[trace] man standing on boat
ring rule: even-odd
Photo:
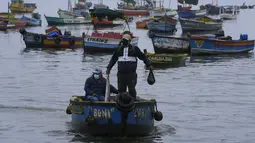
[[[137,75],[136,71],[137,67],[137,57],[141,60],[143,60],[147,67],[151,70],[152,68],[149,61],[146,56],[137,46],[133,46],[130,44],[132,39],[130,34],[123,34],[122,40],[121,43],[113,55],[107,67],[106,74],[110,74],[110,71],[117,61],[118,61],[118,71],[117,75],[118,81],[118,89],[120,93],[125,92],[126,92],[128,86],[129,93],[135,100],[136,98],[136,91],[135,87],[137,83]]]
[[[96,68],[93,72],[92,76],[88,78],[87,79],[85,83],[84,89],[86,93],[86,100],[93,101],[104,101],[105,99],[106,81],[102,74],[102,70],[98,68]],[[117,94],[119,93],[117,89],[114,86],[110,85],[110,92],[113,93]]]

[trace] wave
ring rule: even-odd
[[[27,110],[36,111],[49,112],[64,111],[64,109],[56,109],[44,107],[38,107],[24,106],[11,106],[1,105],[0,103],[0,110],[3,109],[18,110]]]

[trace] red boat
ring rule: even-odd
[[[109,32],[101,33],[93,32],[91,35],[92,37],[105,38],[120,39],[122,39],[123,33],[117,32]],[[131,36],[131,38],[135,38],[136,37],[132,35],[134,34],[130,34]]]
[[[124,9],[120,9],[117,11],[124,13],[124,15],[129,16],[149,16],[149,11],[147,10],[132,10]]]

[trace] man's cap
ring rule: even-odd
[[[95,68],[93,72],[93,74],[101,74],[102,72],[103,71],[99,68]]]
[[[127,40],[131,40],[131,38],[130,34],[124,34],[122,37],[122,38]]]

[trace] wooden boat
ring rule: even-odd
[[[191,36],[190,38],[190,42],[191,54],[194,55],[213,54],[229,54],[244,53],[248,53],[248,52],[253,50],[254,48],[254,42],[255,40],[248,40],[248,35],[246,34],[241,34],[240,37],[240,39],[236,40],[232,40],[232,37],[229,36],[225,37],[220,37],[212,36],[208,37],[204,36]]]
[[[183,53],[189,53],[189,39],[185,37],[181,37],[165,36],[159,36],[155,35],[155,36],[151,38],[155,53],[158,54],[166,54]]]
[[[14,18],[15,16],[15,14],[6,12],[1,12],[0,14],[0,18]]]
[[[185,54],[160,54],[148,53],[146,49],[144,49],[144,52],[145,54],[148,58],[150,62],[153,66],[154,67],[160,66],[158,67],[165,66],[169,66],[173,67],[180,66],[184,66],[186,61],[186,57],[189,55]]]
[[[11,0],[11,5],[9,6],[9,10],[10,9],[12,13],[33,13],[33,12],[37,7],[35,3],[24,3],[24,0]]]
[[[189,10],[187,11],[178,11],[178,14],[179,18],[191,18],[198,17],[202,17],[206,15],[206,10]]]
[[[222,29],[222,22],[223,24],[222,20],[215,20],[211,18],[207,17],[201,17],[203,18],[195,19],[191,19],[179,18],[179,19],[182,29],[183,32],[192,31],[216,31],[220,29]]]
[[[178,14],[176,10],[172,10],[160,9],[153,9],[155,10],[150,10],[149,13],[150,16],[157,17],[162,17],[166,15],[170,17],[173,17],[177,15]]]
[[[5,20],[9,21],[9,23],[15,25],[15,26],[21,28],[19,27],[24,27],[28,26],[28,23],[25,21],[18,19],[20,18],[16,18],[2,19],[0,17],[0,21],[4,21]]]
[[[122,38],[123,33],[117,32],[108,32],[100,33],[94,32],[90,35],[86,35],[85,37],[85,41],[84,50],[86,52],[109,52],[111,53],[115,51],[119,44]],[[132,45],[137,46],[138,46],[138,42],[139,38],[133,36],[133,38],[131,42]]]
[[[23,41],[25,42],[27,48],[45,48],[64,49],[69,49],[82,48],[84,44],[84,34],[80,37],[72,36],[70,32],[65,31],[64,35],[62,35],[62,33],[58,28],[54,27],[51,28],[46,30],[46,34],[41,34],[28,32],[24,29],[20,29],[20,32],[23,37]]]
[[[91,9],[92,3],[85,0],[78,0],[78,1],[75,5],[73,9],[71,3],[72,3],[71,0],[69,2],[69,4],[70,6],[69,11],[71,11],[76,14],[78,15],[82,15],[83,17],[87,17],[89,15],[88,10],[90,7]]]
[[[235,11],[234,10],[232,14],[228,13],[225,12],[223,7],[222,11],[220,6],[220,14],[219,14],[221,19],[226,20],[230,20],[237,19],[237,13],[236,8],[232,8],[236,10]]]
[[[141,21],[137,21],[136,24],[136,28],[139,29],[148,29],[147,24],[147,22],[149,22],[153,20],[154,19],[149,18],[151,19],[145,19]]]
[[[125,16],[149,16],[149,11],[147,10],[134,10],[122,9],[118,9],[118,11],[124,13]]]
[[[95,26],[98,28],[110,28],[118,26],[123,26],[121,25],[125,24],[125,21],[117,20],[109,20],[106,18],[102,18],[100,21],[98,18],[94,17],[92,20],[92,22],[94,25]]]
[[[175,27],[176,27],[177,21],[177,20],[167,16],[163,16],[165,17],[162,17],[156,20],[154,20],[147,22],[147,27],[150,31],[157,32],[169,32],[174,33],[172,32],[177,31]]]
[[[157,110],[157,104],[155,99],[146,100],[138,97],[135,102],[127,93],[123,93],[116,96],[109,96],[109,101],[88,101],[84,100],[84,96],[71,96],[69,105],[66,110],[66,114],[71,114],[72,129],[77,132],[89,134],[95,136],[145,136],[150,134],[154,129],[154,120],[159,121],[163,120],[163,114]],[[124,101],[123,99],[129,99]]]
[[[60,25],[65,25],[80,24],[89,24],[91,23],[91,19],[86,18],[82,17],[73,18],[69,19],[67,19],[56,17],[51,17],[44,15],[48,24],[49,25],[53,26]]]
[[[42,22],[40,19],[31,18],[24,16],[23,16],[18,20],[20,20],[24,21],[28,23],[27,25],[30,26],[41,26]]]

